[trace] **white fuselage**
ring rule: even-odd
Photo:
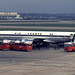
[[[75,33],[75,32],[62,32],[48,31],[0,31],[0,38],[7,39],[11,39],[11,38],[15,39],[15,38],[19,39],[20,38],[35,38],[33,39],[38,38],[45,39],[47,41],[48,40],[49,41],[50,40],[55,41],[59,41],[59,42],[68,40],[70,38],[71,34],[74,35]],[[68,39],[67,40],[67,38],[68,38]]]
[[[62,32],[58,31],[60,32],[48,31],[0,31],[0,34],[8,34],[6,35],[10,34],[13,35],[19,34],[17,35],[52,35],[65,36],[70,36],[70,34],[75,34],[75,32]]]

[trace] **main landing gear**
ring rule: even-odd
[[[54,49],[56,49],[54,50],[59,49],[59,44],[54,44]]]

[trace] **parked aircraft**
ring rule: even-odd
[[[42,44],[47,46],[50,44],[48,43],[57,44],[62,43],[70,41],[72,41],[74,36],[75,36],[75,32],[61,32],[47,31],[0,31],[0,39],[14,40],[18,39],[22,41],[28,40],[32,40],[34,42],[32,43],[38,45],[38,46]]]

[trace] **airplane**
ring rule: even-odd
[[[50,44],[48,43],[57,44],[58,44],[66,42],[73,41],[74,35],[75,37],[75,32],[66,32],[52,31],[0,31],[0,39],[14,40],[19,40],[23,41],[28,40],[32,40],[33,42],[33,44],[39,44],[40,46],[41,43],[47,46],[48,45]]]

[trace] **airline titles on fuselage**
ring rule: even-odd
[[[44,34],[41,33],[28,33],[23,35],[44,35]],[[47,35],[53,35],[53,33],[47,34]],[[21,33],[15,33],[15,34],[21,34]],[[46,35],[46,34],[45,35]]]

